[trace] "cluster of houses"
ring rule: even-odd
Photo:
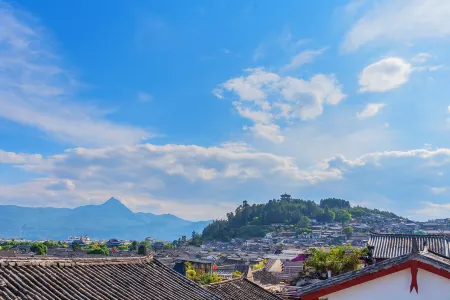
[[[295,248],[287,249],[278,249],[269,253],[260,253],[248,251],[207,251],[192,247],[185,247],[177,249],[164,249],[146,256],[127,257],[67,258],[45,256],[41,257],[0,257],[0,299],[184,299],[263,300],[288,299],[311,300],[372,299],[447,299],[450,294],[450,237],[444,234],[373,234],[369,236],[368,245],[369,253],[358,270],[335,276],[329,271],[324,278],[312,278],[307,268],[302,268],[310,253],[305,250]],[[186,278],[186,261],[196,269],[211,274],[218,274],[224,280],[213,284],[200,285]]]
[[[311,224],[308,231],[301,233],[296,231],[290,226],[283,224],[273,224],[270,226],[276,230],[269,232],[264,237],[246,238],[248,239],[238,238],[233,239],[229,242],[210,242],[202,245],[202,249],[241,251],[269,252],[272,251],[281,245],[288,248],[328,247],[333,245],[348,244],[357,247],[364,247],[367,243],[371,233],[414,234],[450,234],[450,219],[438,219],[425,222],[415,222],[401,218],[393,218],[378,214],[369,214],[359,218],[354,218],[345,225],[335,222],[328,223],[322,222],[318,222],[314,219],[311,219]],[[351,234],[346,233],[344,228],[348,226],[352,228]]]
[[[368,299],[447,299],[450,294],[450,237],[448,233],[448,218],[420,223],[399,218],[395,219],[379,215],[367,215],[359,219],[354,219],[346,225],[352,227],[352,233],[345,232],[341,223],[320,223],[313,220],[307,233],[294,232],[282,224],[274,224],[274,231],[261,238],[234,239],[229,242],[204,243],[202,247],[184,246],[173,248],[164,247],[164,243],[147,238],[154,245],[158,245],[149,256],[139,256],[134,251],[117,252],[108,257],[91,256],[65,249],[52,249],[46,257],[33,256],[17,253],[8,257],[0,252],[0,299],[224,299],[228,300],[253,299],[288,299],[311,300]],[[315,271],[304,267],[304,262],[311,256],[310,247],[327,248],[332,244],[349,243],[357,247],[368,247],[368,257],[362,258],[359,270],[334,276],[330,271],[318,277]],[[187,278],[187,266],[211,275],[215,274],[222,278],[220,282],[201,286]],[[88,236],[68,238],[67,243],[77,242],[82,246],[93,242]],[[132,242],[113,239],[103,242],[109,247],[114,249]]]

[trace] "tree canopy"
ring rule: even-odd
[[[38,255],[46,255],[48,251],[48,248],[46,244],[39,242],[35,242],[37,243],[33,243],[30,249],[33,252]]]
[[[332,271],[333,276],[345,273],[352,271],[357,270],[360,264],[360,258],[365,254],[365,250],[361,250],[357,248],[354,248],[349,245],[344,246],[339,246],[331,247],[328,251],[324,249],[318,249],[314,248],[310,249],[312,255],[309,259],[305,261],[304,265],[307,267],[311,267],[315,269],[318,273],[324,273],[328,270]]]
[[[226,220],[215,220],[204,229],[203,234],[203,239],[212,240],[223,240],[227,241],[233,238],[240,237],[244,238],[251,237],[260,237],[272,230],[271,224],[279,224],[294,225],[300,228],[305,228],[309,226],[308,220],[314,219],[320,222],[331,222],[335,221],[345,223],[349,221],[353,217],[360,217],[372,213],[384,215],[390,217],[397,217],[394,213],[387,212],[360,207],[361,206],[352,207],[348,201],[334,198],[322,199],[319,204],[310,200],[294,199],[290,198],[288,199],[278,200],[274,199],[269,201],[265,204],[255,204],[249,205],[247,201],[243,201],[242,205],[239,205],[234,212],[227,213]],[[193,235],[192,241],[196,241]]]

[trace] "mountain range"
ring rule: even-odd
[[[10,205],[0,205],[0,237],[7,238],[15,238],[20,237],[33,240],[51,239],[56,240],[66,240],[68,236],[88,235],[93,239],[107,239],[111,238],[141,240],[147,237],[171,241],[179,238],[184,235],[189,237],[193,231],[200,232],[212,221],[200,221],[196,222],[185,220],[170,214],[157,215],[150,213],[134,213],[117,199],[112,198],[100,205],[88,205],[75,208],[61,208],[25,207]]]

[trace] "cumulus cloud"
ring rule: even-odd
[[[75,190],[76,187],[72,180],[55,180],[47,185],[46,187],[48,190],[59,191],[63,190],[67,190],[72,191],[70,190]]]
[[[407,82],[413,69],[411,64],[398,57],[389,57],[376,62],[364,68],[359,77],[360,92],[385,92],[399,87]]]
[[[232,102],[238,114],[254,123],[251,127],[245,125],[245,129],[249,129],[255,136],[279,143],[284,140],[281,130],[282,123],[288,120],[292,121],[296,119],[303,120],[312,120],[322,114],[325,105],[338,105],[346,96],[342,91],[342,87],[334,76],[319,74],[315,75],[309,80],[288,76],[284,76],[268,71],[263,68],[247,69],[247,76],[233,78],[219,85],[212,93],[222,100],[227,94],[238,95],[238,100]]]
[[[409,1],[397,0],[383,0],[373,5],[372,9],[366,11],[352,27],[347,33],[343,42],[342,47],[344,51],[354,51],[367,44],[380,43],[405,42],[413,42],[417,40],[436,38],[444,38],[450,36],[450,20],[448,17],[450,14],[450,2],[438,0],[413,0]]]
[[[9,160],[4,163],[10,163],[40,178],[28,182],[0,185],[0,199],[2,203],[13,203],[21,205],[72,206],[88,203],[99,203],[112,196],[120,197],[126,204],[141,210],[162,213],[174,213],[186,218],[193,209],[204,209],[192,213],[200,219],[209,218],[215,202],[221,203],[222,209],[213,213],[225,215],[224,209],[234,208],[234,203],[244,197],[254,195],[256,186],[260,197],[274,188],[273,183],[278,187],[297,187],[318,183],[322,181],[339,179],[340,175],[339,171],[320,168],[310,169],[300,169],[292,157],[275,155],[271,153],[257,151],[242,142],[227,142],[219,147],[203,147],[192,145],[156,145],[148,144],[129,146],[117,146],[91,149],[85,148],[68,149],[64,153],[48,156],[32,162],[25,160]]]
[[[359,112],[356,114],[358,119],[363,119],[377,115],[385,105],[386,104],[380,103],[368,103],[361,112]]]
[[[0,164],[10,164],[14,165],[19,164],[33,164],[40,163],[43,157],[39,154],[30,154],[20,153],[8,152],[1,150],[0,151]]]
[[[444,203],[448,192],[446,185],[450,179],[445,172],[450,164],[450,149],[446,148],[372,152],[353,159],[338,155],[319,164],[311,164],[307,167],[299,167],[293,158],[254,150],[243,142],[227,142],[219,147],[203,147],[188,145],[152,145],[118,146],[93,149],[81,148],[70,149],[61,154],[45,157],[36,162],[21,161],[17,166],[43,177],[30,182],[0,186],[0,198],[3,203],[30,203],[52,205],[64,199],[58,206],[76,205],[93,202],[100,203],[112,195],[122,198],[129,206],[140,210],[164,213],[172,211],[185,218],[194,208],[208,209],[213,207],[212,201],[224,204],[219,209],[222,214],[237,202],[230,202],[230,195],[235,195],[241,200],[252,194],[263,198],[267,193],[276,194],[281,187],[307,198],[318,199],[327,195],[339,197],[360,203],[372,203],[402,215],[411,215],[422,220],[434,212],[435,206],[417,207],[414,212],[405,209],[404,200],[410,202],[409,209],[424,199],[429,199],[430,203]],[[198,219],[205,218],[209,211],[194,212]],[[179,211],[182,206],[186,211]],[[192,203],[191,209],[187,203]]]
[[[51,47],[52,41],[37,20],[16,10],[4,3],[0,3],[0,75],[0,116],[20,124],[36,128],[60,140],[71,144],[91,146],[134,143],[152,135],[147,130],[114,123],[105,119],[106,111],[93,106],[81,104],[77,100],[76,92],[80,85],[64,67],[62,61]]]

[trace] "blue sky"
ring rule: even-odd
[[[318,200],[328,197],[341,197],[355,204],[384,209],[418,220],[450,216],[450,173],[450,94],[449,77],[450,4],[439,0],[333,1],[333,5],[320,1],[198,1],[194,2],[170,1],[77,1],[71,4],[48,1],[0,1],[0,203],[33,206],[71,207],[104,201],[114,195],[135,211],[172,213],[187,219],[198,220],[222,217],[243,200],[265,202],[284,192],[306,199]]]

